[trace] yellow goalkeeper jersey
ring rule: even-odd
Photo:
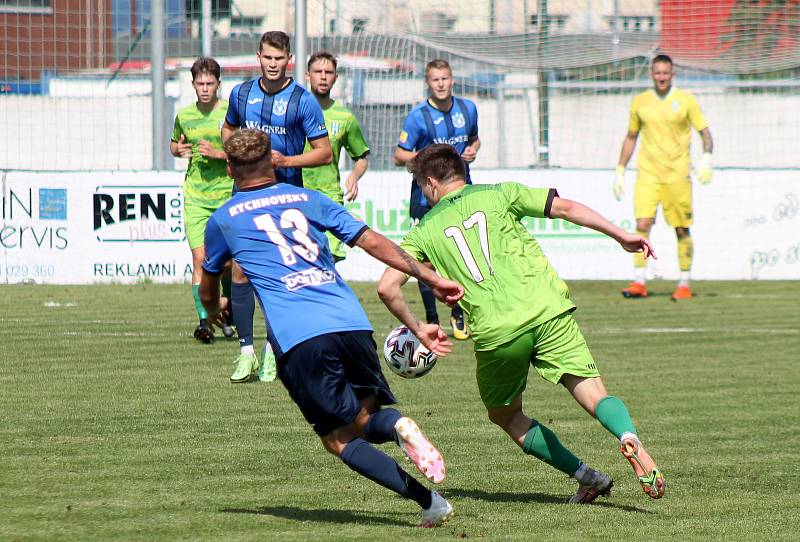
[[[709,126],[694,96],[673,86],[666,96],[660,97],[652,88],[634,97],[630,107],[629,132],[639,133],[641,144],[637,160],[638,172],[637,180],[668,183],[684,180],[690,175],[690,143],[692,127],[699,132]]]

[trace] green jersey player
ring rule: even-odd
[[[192,82],[197,98],[196,102],[180,110],[176,116],[170,146],[173,156],[185,158],[189,161],[183,185],[184,205],[184,219],[187,239],[192,252],[193,268],[192,284],[195,307],[200,321],[194,333],[195,338],[204,343],[210,343],[214,340],[213,329],[209,322],[207,313],[199,299],[198,291],[202,270],[202,263],[205,256],[204,237],[206,224],[211,214],[231,197],[233,182],[227,175],[226,157],[222,147],[220,131],[227,109],[227,101],[218,99],[217,93],[220,83],[221,68],[214,59],[202,57],[196,60],[191,68]],[[227,324],[222,327],[226,336],[232,336],[233,330]]]
[[[326,195],[338,203],[343,204],[345,200],[352,201],[358,196],[358,182],[367,170],[369,149],[355,115],[347,108],[329,96],[337,78],[337,61],[333,55],[324,51],[314,53],[309,59],[307,75],[310,88],[321,106],[331,145],[332,159],[330,164],[303,169],[303,183],[304,187],[316,190]],[[355,164],[345,183],[346,194],[342,189],[339,168],[340,151],[345,148]],[[331,251],[336,261],[341,261],[346,256],[343,244],[339,239],[329,233],[327,236]],[[306,143],[306,152],[312,148]]]
[[[588,413],[620,440],[622,453],[633,467],[646,494],[657,500],[664,492],[664,477],[642,446],[624,402],[607,394],[595,362],[571,314],[575,309],[565,283],[558,276],[537,243],[520,222],[522,216],[560,218],[601,232],[617,240],[625,250],[655,257],[647,239],[626,232],[584,205],[559,197],[555,189],[532,189],[516,183],[489,185],[466,185],[463,161],[451,145],[435,144],[421,151],[408,166],[432,208],[400,245],[420,262],[429,262],[442,276],[464,284],[465,293],[462,302],[474,340],[478,389],[491,421],[501,427],[526,454],[533,455],[578,480],[580,488],[570,502],[587,503],[611,492],[612,478],[590,468],[564,446],[549,428],[525,415],[521,404],[530,364],[547,381],[564,386]],[[400,289],[408,277],[389,268],[380,281],[379,294],[391,312],[426,344],[443,333],[436,324],[421,324],[409,308]]]

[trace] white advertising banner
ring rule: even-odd
[[[191,279],[191,255],[186,241],[183,222],[182,175],[175,172],[139,172],[43,173],[11,172],[6,175],[3,185],[3,220],[0,232],[0,281],[8,283],[32,282],[61,284],[126,283],[147,280],[158,282],[183,282]]]
[[[189,282],[191,275],[191,259],[184,228],[181,172],[93,172],[53,173],[9,172],[3,178],[2,225],[0,232],[0,283],[28,282],[62,284],[151,281],[158,282]],[[697,279],[800,279],[800,170],[720,170],[711,185],[694,187],[694,265],[691,276]],[[567,279],[628,279],[632,273],[632,259],[615,242],[593,231],[560,220],[528,219],[525,223],[561,275]],[[562,197],[585,203],[625,229],[634,229],[632,202],[634,172],[628,172],[628,190],[622,202],[617,202],[610,191],[614,172],[597,170],[553,170],[475,170],[472,177],[476,183],[515,181],[531,186],[556,187]],[[347,208],[371,227],[398,242],[409,228],[408,205],[410,178],[404,171],[369,172],[359,184],[359,198]],[[675,234],[659,214],[651,236],[659,258],[648,266],[651,277],[673,279],[679,275]],[[337,268],[347,280],[377,280],[384,267],[356,248]]]

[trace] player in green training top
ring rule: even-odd
[[[170,146],[170,150],[173,156],[190,159],[183,184],[184,206],[184,220],[187,238],[192,254],[193,266],[192,287],[199,323],[193,335],[201,342],[210,343],[214,338],[212,325],[208,321],[208,315],[199,298],[198,291],[205,254],[204,237],[206,224],[211,214],[231,197],[233,181],[227,174],[226,156],[223,150],[220,130],[226,114],[228,103],[216,96],[220,85],[221,68],[213,58],[200,57],[191,66],[192,82],[197,98],[196,102],[180,110],[176,116]],[[222,329],[226,336],[232,336],[233,331],[227,323]]]
[[[307,74],[310,88],[322,108],[332,150],[332,160],[330,164],[316,167],[303,169],[303,187],[319,191],[342,205],[345,200],[352,201],[358,196],[358,182],[367,170],[369,165],[368,160],[369,148],[362,134],[361,128],[354,114],[342,104],[331,99],[330,94],[337,79],[337,61],[331,53],[324,51],[313,53],[309,59]],[[346,149],[354,162],[353,168],[345,183],[346,193],[342,191],[339,168],[340,153],[342,148]],[[346,257],[343,243],[328,232],[327,237],[335,261],[340,261]],[[306,141],[306,152],[312,148]]]
[[[620,398],[608,395],[585,341],[571,314],[574,309],[566,284],[558,277],[537,242],[519,221],[523,216],[559,218],[608,234],[627,251],[655,257],[648,240],[620,229],[591,209],[576,202],[560,198],[554,189],[531,189],[513,182],[494,185],[466,185],[463,160],[449,144],[435,144],[421,151],[408,166],[432,208],[400,245],[419,261],[430,263],[441,276],[462,283],[466,293],[460,302],[467,315],[474,342],[478,388],[491,421],[501,427],[526,454],[533,455],[579,481],[579,490],[569,501],[585,504],[610,493],[613,480],[607,475],[589,468],[559,441],[555,434],[541,423],[523,414],[522,397],[531,363],[544,380],[565,386],[577,402],[620,440],[622,452],[633,467],[646,494],[657,500],[664,493],[664,477],[642,446],[624,402]],[[379,284],[379,295],[391,312],[415,333],[426,346],[445,333],[435,324],[420,324],[408,306],[400,289],[408,277],[392,269],[386,271]]]

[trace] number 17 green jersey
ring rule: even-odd
[[[548,217],[553,199],[558,195],[555,189],[532,189],[518,183],[507,182],[495,185],[467,185],[444,196],[405,237],[400,245],[419,261],[429,261],[443,277],[457,281],[465,287],[465,294],[460,303],[467,314],[476,350],[491,350],[515,338],[530,329],[575,308],[570,300],[567,286],[558,276],[535,239],[520,222],[521,217]]]

